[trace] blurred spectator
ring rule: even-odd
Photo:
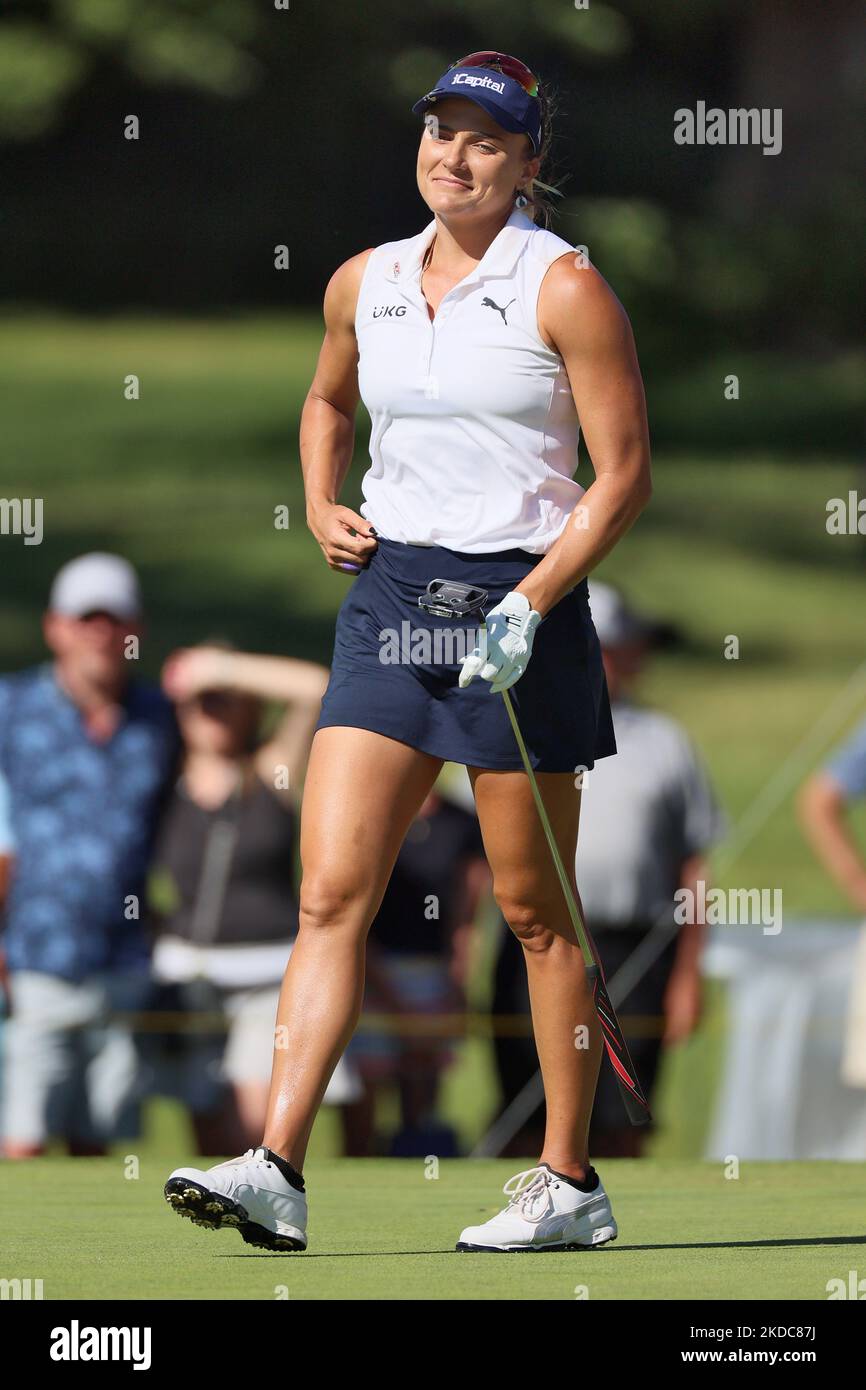
[[[136,573],[124,558],[94,552],[67,563],[56,575],[42,629],[53,662],[0,679],[0,769],[9,803],[7,838],[14,853],[3,937],[10,1015],[5,1031],[2,1133],[4,1155],[15,1158],[39,1155],[52,1135],[66,1138],[71,1153],[99,1153],[113,1136],[136,1132],[137,1054],[129,1027],[109,1015],[143,1006],[148,988],[148,949],[140,912],[148,859],[162,795],[170,782],[178,746],[172,708],[158,688],[129,678],[141,623],[141,601]]]
[[[700,958],[705,929],[701,923],[676,926],[674,893],[707,878],[704,854],[724,833],[725,825],[699,757],[682,727],[670,717],[633,702],[632,692],[651,651],[670,631],[637,615],[610,586],[591,580],[590,599],[594,623],[601,643],[617,741],[618,755],[602,760],[586,775],[575,874],[587,922],[609,983],[632,956],[637,977],[624,996],[614,1001],[641,1084],[651,1103],[662,1047],[687,1039],[699,1021],[701,1006]],[[648,1127],[631,1126],[612,1070],[606,1058],[602,1062],[589,1136],[590,1152],[597,1156],[640,1156]],[[529,1002],[519,942],[504,928],[496,971],[494,1013],[528,1012]],[[537,1070],[537,1056],[531,1039],[498,1036],[496,1050],[504,1105],[512,1101]],[[515,1155],[537,1149],[544,1111],[540,1108],[504,1151]]]
[[[152,966],[159,986],[158,1008],[179,1016],[152,1051],[154,1089],[180,1099],[189,1109],[200,1154],[240,1153],[261,1141],[275,1038],[274,1030],[280,985],[298,923],[295,866],[299,796],[313,730],[328,677],[327,669],[306,661],[239,653],[220,644],[174,652],[164,667],[164,689],[175,701],[184,748],[182,771],[165,810],[155,852],[151,895],[158,930]],[[325,1099],[333,1103],[357,1092],[345,1063],[339,1063]],[[275,732],[264,741],[260,735],[266,701],[286,706]]]
[[[425,1015],[458,1017],[465,1008],[473,929],[481,896],[491,880],[476,816],[433,790],[423,803],[404,840],[381,905],[368,937],[364,1014],[392,1016],[395,1030],[360,1027],[346,1053],[362,1075],[363,1094],[358,1101],[343,1108],[345,1154],[362,1157],[376,1152],[375,1113],[377,1096],[384,1086],[396,1086],[400,1109],[400,1126],[388,1149],[393,1156],[454,1155],[457,1151],[456,1135],[437,1115],[441,1075],[454,1059],[454,1039],[424,1032]]]
[[[865,719],[824,766],[806,781],[798,797],[797,808],[803,830],[819,861],[859,914],[866,914],[866,861],[847,820],[851,805],[866,798],[866,723]],[[842,1079],[850,1086],[866,1087],[866,931],[864,927],[856,957],[851,987],[842,1066]]]
[[[1,944],[12,858],[13,842],[8,786],[0,775],[0,942]],[[8,979],[3,952],[0,948],[0,1115],[2,1115],[3,1075],[2,1059],[3,1053],[3,1022],[5,1017],[8,988]],[[0,1131],[0,1141],[2,1141],[2,1131]]]
[[[866,797],[866,721],[864,721],[825,765],[804,783],[798,799],[798,814],[805,834],[823,867],[859,913],[866,913],[866,861],[848,825],[848,812],[851,804]]]

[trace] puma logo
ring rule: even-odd
[[[506,314],[506,309],[517,300],[513,298],[506,306],[501,307],[497,304],[489,297],[485,297],[482,301],[482,307],[486,306],[493,308],[502,315],[503,322],[507,325]]]

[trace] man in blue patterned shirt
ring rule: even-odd
[[[141,901],[156,822],[177,756],[177,735],[171,706],[158,688],[130,678],[142,616],[136,571],[120,557],[95,552],[69,562],[55,577],[43,631],[54,661],[0,679],[0,769],[7,807],[6,849],[12,861],[2,937],[10,1011],[4,1042],[2,1138],[5,1157],[28,1157],[42,1152],[49,1136],[64,1135],[72,1152],[95,1153],[126,1124],[137,1093],[138,1067],[132,1033],[110,1013],[142,1007],[150,975]]]

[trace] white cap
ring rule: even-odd
[[[657,635],[657,625],[645,619],[630,608],[621,594],[611,586],[591,578],[589,582],[589,599],[593,622],[602,647],[612,647],[638,640],[651,640]]]
[[[120,556],[101,552],[92,552],[79,557],[61,567],[52,584],[48,605],[50,610],[65,616],[80,617],[90,612],[103,611],[123,619],[134,619],[140,615],[142,606],[139,584],[136,572],[131,564]]]

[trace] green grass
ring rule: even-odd
[[[737,1180],[726,1179],[722,1164],[616,1160],[599,1165],[620,1230],[617,1241],[601,1249],[521,1258],[457,1253],[452,1249],[463,1226],[485,1220],[503,1206],[502,1183],[532,1161],[443,1161],[437,1179],[426,1178],[423,1160],[319,1160],[306,1166],[311,1216],[307,1254],[278,1256],[247,1247],[235,1231],[205,1232],[172,1214],[161,1196],[167,1165],[144,1157],[137,1178],[127,1178],[120,1160],[46,1160],[5,1166],[0,1208],[3,1237],[2,1277],[42,1278],[45,1299],[408,1300],[645,1299],[826,1300],[828,1279],[847,1278],[864,1240],[860,1167],[841,1163],[743,1163]]]
[[[5,433],[3,496],[44,498],[46,535],[41,546],[26,547],[18,537],[1,537],[0,671],[42,658],[38,622],[51,576],[60,562],[89,547],[120,549],[140,567],[150,610],[141,668],[153,675],[170,647],[221,633],[253,649],[329,660],[335,615],[348,581],[329,572],[305,524],[297,441],[298,414],[314,368],[322,327],[316,316],[165,320],[157,318],[84,320],[39,314],[0,316],[0,405]],[[865,656],[861,578],[865,538],[826,534],[827,499],[864,486],[858,459],[820,448],[820,431],[804,437],[802,451],[750,449],[736,430],[724,444],[724,423],[738,403],[720,403],[716,367],[698,363],[663,392],[663,408],[713,419],[720,438],[689,451],[656,454],[653,504],[600,570],[645,606],[680,625],[682,646],[659,657],[644,681],[644,696],[680,719],[699,745],[733,825],[791,761],[771,807],[733,857],[723,846],[713,867],[720,886],[782,888],[785,917],[851,915],[805,846],[793,813],[797,784],[866,710],[866,685],[809,741]],[[665,1059],[653,1155],[700,1156],[725,1023],[720,995],[712,992],[704,1030]],[[493,1102],[489,1052],[479,1040],[468,1045],[446,1084],[446,1105],[466,1142],[477,1136]],[[771,382],[774,410],[780,410],[780,382],[795,380],[766,359],[750,365],[748,411]],[[360,410],[354,463],[341,499],[357,507],[366,459],[366,415]],[[836,383],[839,410],[862,389],[862,361],[852,358]],[[132,372],[140,378],[140,401],[124,400],[124,379]],[[275,530],[272,511],[281,504],[290,508],[290,530]],[[827,376],[800,375],[795,385],[823,391]],[[853,815],[854,832],[866,838],[866,806]],[[725,659],[725,644],[732,635],[740,642],[737,660]],[[592,475],[583,456],[577,478],[587,485]]]

